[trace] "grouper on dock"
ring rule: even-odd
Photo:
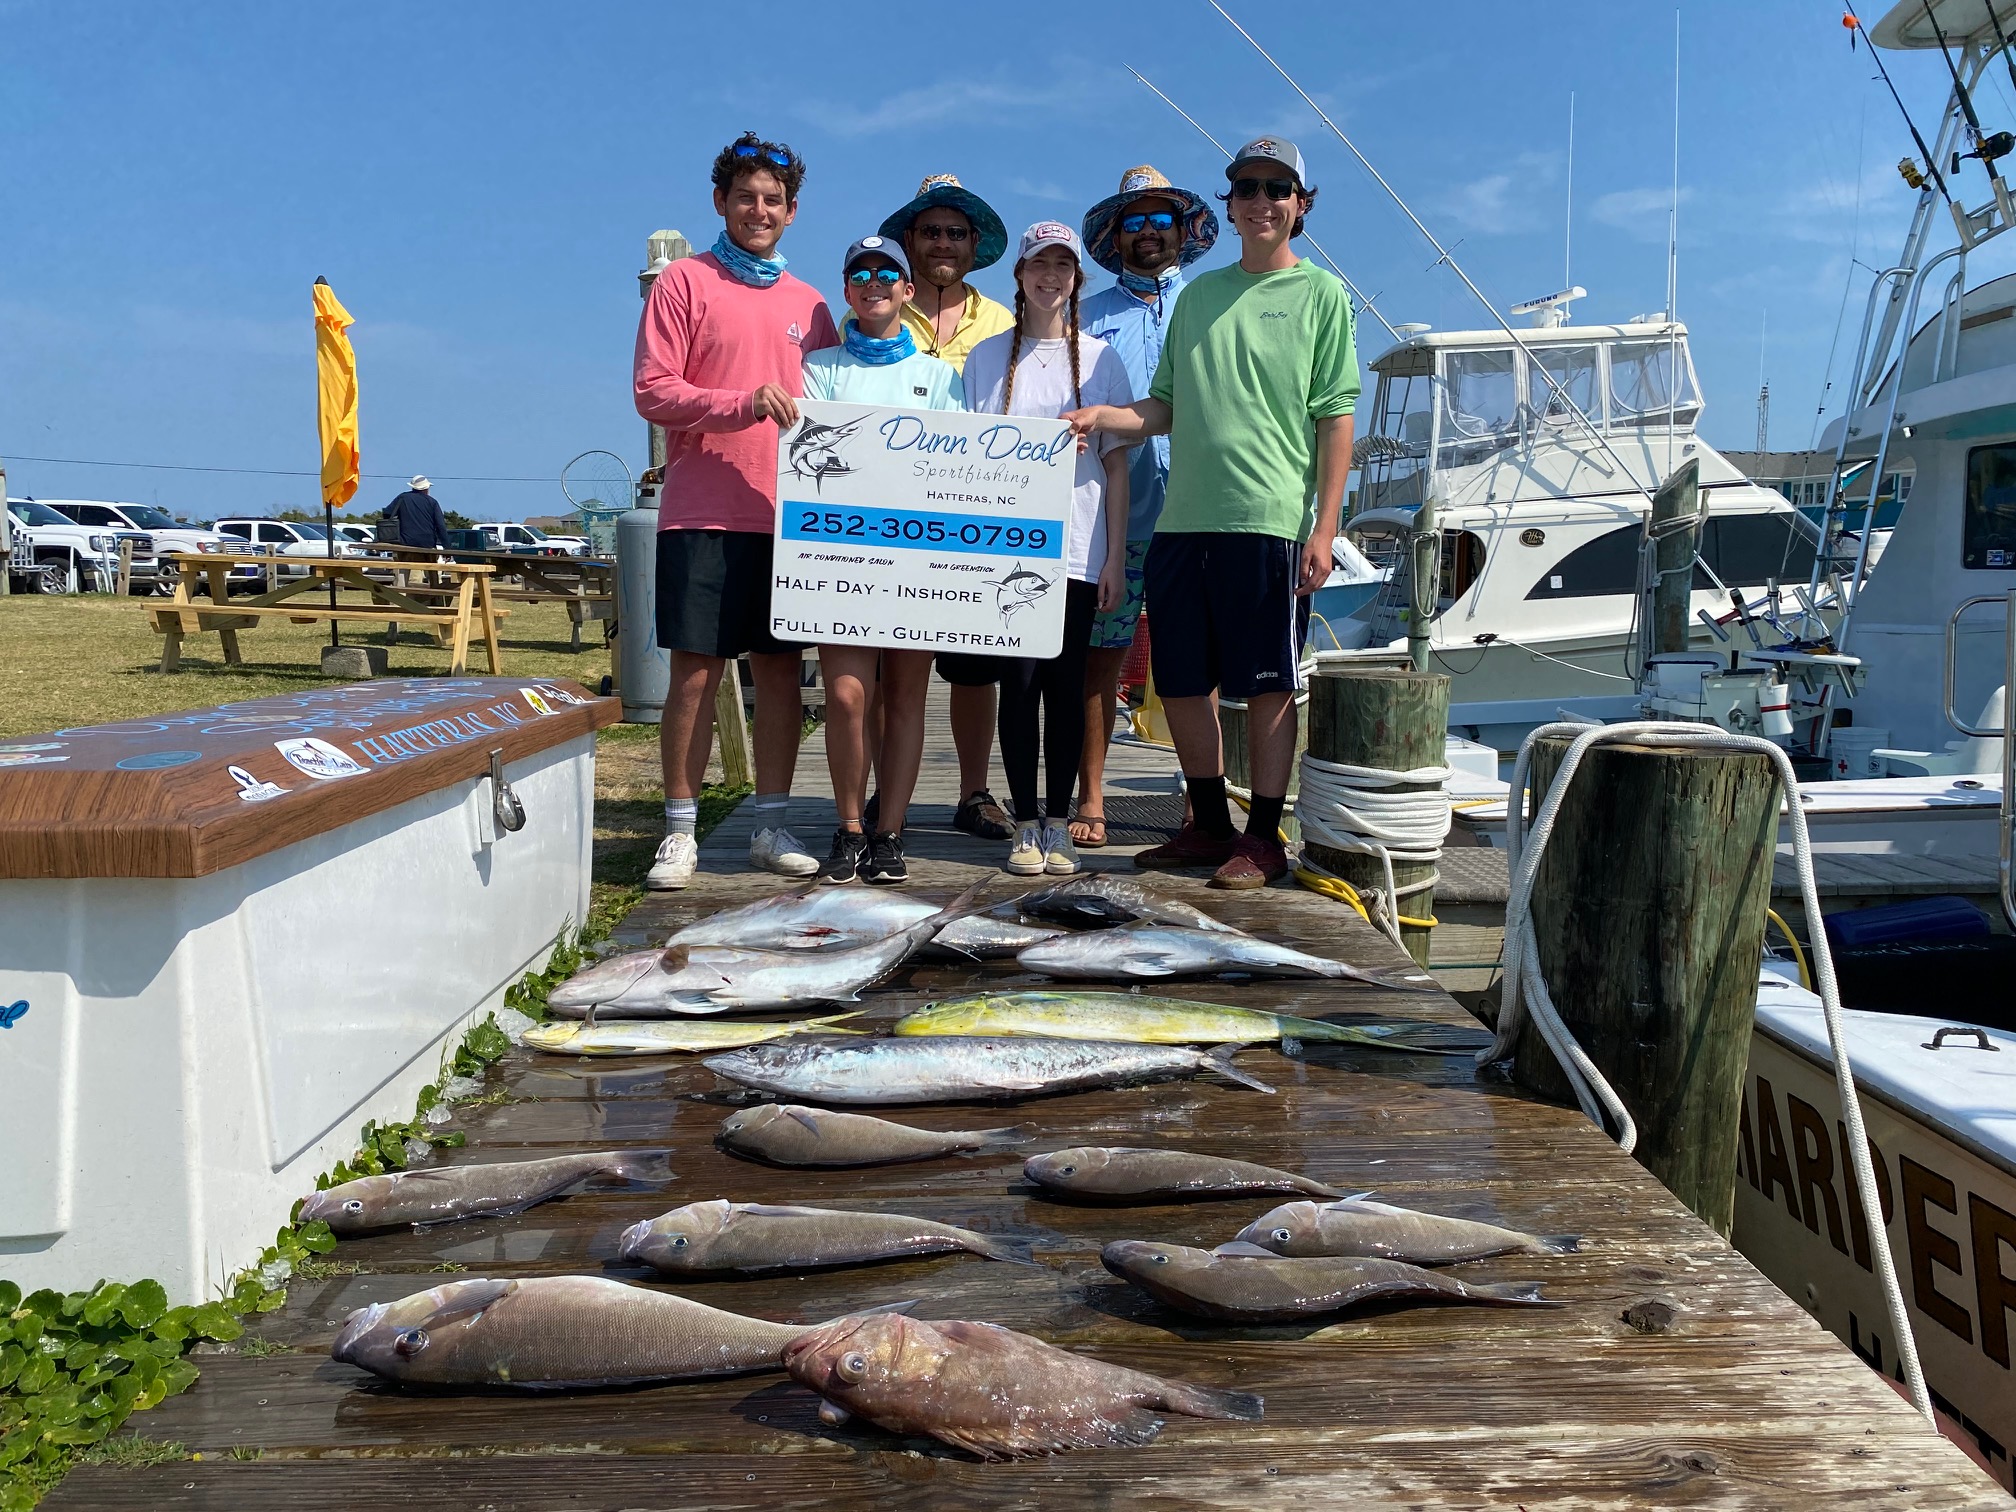
[[[1344,978],[1399,990],[1436,991],[1434,980],[1417,968],[1369,969],[1304,952],[1236,932],[1136,923],[1101,933],[1072,935],[1036,944],[1017,953],[1017,962],[1027,969],[1066,979],[1117,980],[1165,978],[1177,976],[1242,974],[1259,977]]]
[[[778,1368],[786,1345],[824,1325],[781,1324],[715,1309],[670,1293],[587,1275],[506,1279],[464,1279],[352,1312],[331,1348],[331,1358],[401,1383],[435,1386],[587,1387],[736,1374]]]

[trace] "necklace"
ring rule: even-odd
[[[1040,340],[1029,348],[1028,355],[1030,359],[1035,361],[1040,368],[1047,370],[1060,352],[1054,351],[1048,356],[1043,355],[1042,349],[1046,342]],[[1057,344],[1060,349],[1063,345],[1062,339],[1052,338]]]

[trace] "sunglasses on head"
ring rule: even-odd
[[[1176,218],[1174,212],[1160,211],[1158,212],[1134,213],[1123,216],[1119,223],[1119,230],[1125,234],[1134,234],[1151,227],[1158,230],[1168,231],[1175,226]]]
[[[858,267],[849,271],[846,276],[850,284],[859,287],[865,287],[872,282],[878,281],[892,287],[903,280],[903,275],[894,267]]]
[[[784,148],[757,142],[739,141],[730,148],[736,158],[760,158],[782,168],[790,168],[795,161],[790,152]]]
[[[1268,198],[1273,201],[1285,201],[1298,192],[1298,185],[1292,180],[1243,177],[1234,181],[1231,187],[1231,197],[1235,199],[1252,199],[1264,190]]]
[[[955,244],[965,243],[972,235],[971,228],[962,226],[931,225],[915,227],[916,235],[924,241],[941,240]]]

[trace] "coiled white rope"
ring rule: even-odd
[[[1400,898],[1431,890],[1439,880],[1439,873],[1401,888],[1395,885],[1394,863],[1437,863],[1452,822],[1451,802],[1441,786],[1453,772],[1447,765],[1404,770],[1357,766],[1325,760],[1304,752],[1295,811],[1302,838],[1331,848],[1378,856],[1384,871],[1383,903],[1372,920],[1399,945]],[[1329,875],[1306,857],[1301,864],[1319,875]],[[1419,787],[1435,783],[1433,788],[1401,792],[1403,786]]]
[[[1608,725],[1562,722],[1539,726],[1524,739],[1515,765],[1508,806],[1508,848],[1512,872],[1506,915],[1503,996],[1494,1046],[1480,1053],[1480,1061],[1501,1060],[1513,1054],[1521,1024],[1527,1014],[1561,1065],[1585,1115],[1601,1129],[1608,1114],[1624,1152],[1632,1152],[1638,1135],[1629,1111],[1559,1016],[1542,973],[1530,910],[1533,884],[1565,794],[1586,752],[1596,744],[1617,742],[1762,754],[1773,762],[1784,797],[1805,916],[1811,922],[1822,918],[1807,826],[1796,775],[1786,751],[1770,741],[1693,723],[1638,721]],[[1825,930],[1811,929],[1812,964],[1831,1051],[1849,1159],[1863,1213],[1875,1215],[1882,1211],[1842,1022],[1838,987]],[[1912,1403],[1931,1422],[1934,1414],[1886,1235],[1871,1248]],[[1543,737],[1574,737],[1537,811],[1529,840],[1524,825],[1524,797],[1534,744]]]

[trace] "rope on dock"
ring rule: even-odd
[[[1599,743],[1628,743],[1761,754],[1773,761],[1784,794],[1802,900],[1808,921],[1821,919],[1818,889],[1797,777],[1787,753],[1772,741],[1685,722],[1636,721],[1605,725],[1560,721],[1535,728],[1523,741],[1515,766],[1508,805],[1508,849],[1512,870],[1505,929],[1504,983],[1495,1044],[1479,1055],[1481,1063],[1503,1059],[1514,1053],[1521,1024],[1528,1014],[1562,1068],[1586,1117],[1603,1129],[1607,1113],[1621,1149],[1628,1154],[1636,1147],[1637,1127],[1619,1097],[1558,1015],[1542,972],[1530,908],[1534,880],[1568,787],[1587,750]],[[1882,1210],[1842,1023],[1838,985],[1825,930],[1811,930],[1812,971],[1821,1001],[1845,1128],[1847,1151],[1863,1213],[1880,1214]],[[1932,1423],[1933,1409],[1887,1238],[1871,1247],[1912,1404]],[[1574,737],[1536,813],[1529,842],[1524,821],[1526,788],[1532,752],[1539,738]]]
[[[1351,891],[1347,900],[1400,946],[1399,926],[1433,927],[1436,921],[1402,915],[1400,899],[1432,890],[1440,879],[1439,871],[1404,887],[1395,887],[1393,862],[1436,864],[1452,823],[1452,804],[1443,786],[1454,770],[1445,765],[1403,771],[1334,762],[1303,753],[1295,810],[1302,837],[1333,848],[1378,856],[1384,869],[1384,891],[1369,900],[1343,880],[1304,858],[1296,874],[1306,887],[1335,896],[1331,884]]]

